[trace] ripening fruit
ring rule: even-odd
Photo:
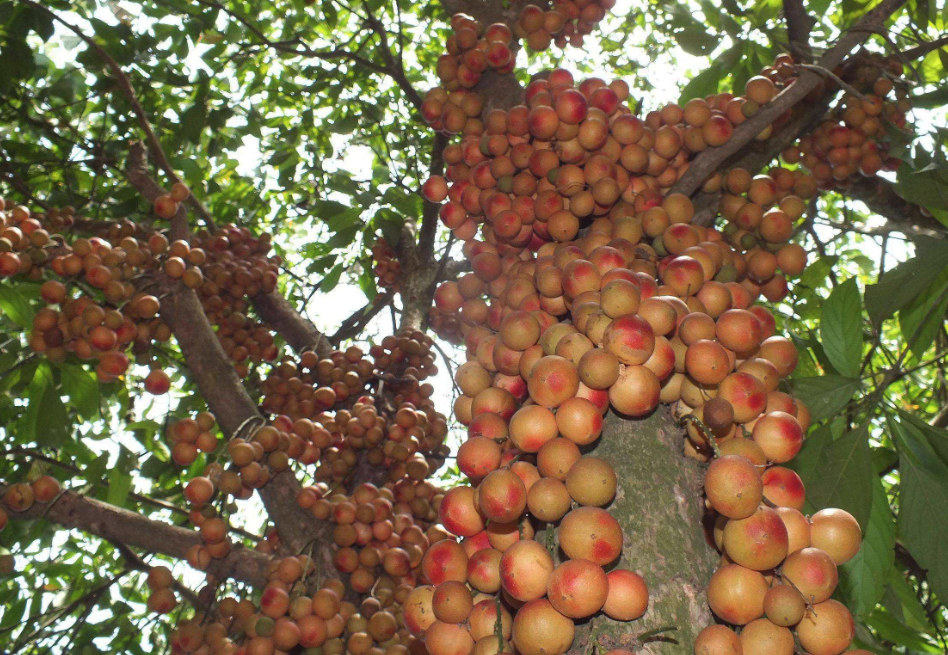
[[[740,637],[743,651],[747,655],[794,655],[794,640],[791,631],[785,627],[776,625],[766,618],[760,618],[748,624],[742,629]]]
[[[559,520],[570,510],[571,498],[565,484],[556,478],[544,477],[532,484],[527,496],[527,506],[532,516],[541,521],[548,522],[554,522]]]
[[[812,607],[796,627],[797,636],[803,649],[812,655],[838,655],[846,650],[853,641],[855,634],[854,622],[851,614],[845,605],[834,600],[828,600]]]
[[[537,404],[547,408],[553,408],[557,407],[570,398],[575,396],[579,386],[579,377],[575,366],[565,358],[554,355],[548,355],[538,360],[531,371],[528,382],[529,395]]]
[[[452,624],[436,620],[427,629],[425,635],[425,644],[429,653],[433,655],[466,655],[473,650],[474,642],[468,629],[462,624]]]
[[[557,566],[549,577],[547,596],[554,608],[563,615],[575,619],[590,616],[601,609],[606,601],[609,589],[607,577],[601,566],[584,559],[571,559]]]
[[[623,414],[634,417],[644,416],[657,407],[661,391],[661,384],[654,372],[644,366],[626,366],[615,383],[609,389],[609,399],[614,409]]]
[[[467,619],[474,607],[470,590],[465,584],[454,581],[448,581],[437,587],[432,598],[432,606],[436,619],[448,623],[461,623]]]
[[[826,552],[833,560],[838,565],[845,563],[858,552],[861,542],[861,530],[859,524],[852,515],[841,509],[830,508],[819,511],[810,518],[811,528],[811,543],[813,547],[818,548]]]
[[[762,499],[763,487],[760,474],[754,464],[743,457],[735,455],[725,455],[714,460],[706,471],[704,484],[707,497],[712,507],[721,514],[733,519],[745,519],[756,512]]]
[[[629,621],[637,619],[644,615],[647,609],[649,601],[649,595],[648,588],[643,578],[635,572],[621,569],[616,569],[607,574],[609,588],[608,593],[603,609],[607,616],[617,621]]]
[[[754,514],[747,518],[729,520],[724,529],[724,549],[728,556],[736,563],[751,569],[762,571],[776,567],[786,558],[788,547],[788,535],[785,525],[776,511],[767,507],[760,507]]]
[[[541,598],[546,594],[550,576],[554,567],[552,558],[544,546],[533,540],[521,540],[508,547],[501,558],[500,567],[501,583],[504,590],[514,598],[521,601],[531,601]]]
[[[520,517],[526,506],[527,491],[524,484],[518,476],[508,469],[499,469],[488,474],[477,488],[478,507],[482,515],[491,522],[508,523],[514,521]]]
[[[154,395],[161,395],[167,393],[170,388],[170,377],[163,370],[157,369],[151,371],[146,377],[144,381],[144,386],[147,391]]]
[[[559,613],[547,599],[538,599],[527,603],[519,609],[514,619],[512,637],[517,650],[521,655],[561,655],[567,651],[572,644],[575,632],[575,626],[573,621]]]
[[[410,592],[403,605],[403,615],[406,627],[412,635],[419,637],[423,636],[428,627],[436,620],[433,609],[433,597],[436,588],[432,585],[422,585],[415,588]]]
[[[465,582],[467,577],[468,556],[461,545],[451,539],[443,539],[430,546],[422,560],[422,571],[427,579],[434,584],[440,584],[449,580]]]
[[[800,591],[789,585],[779,584],[769,589],[764,599],[764,611],[767,618],[776,625],[786,627],[796,625],[803,617],[806,610],[806,602]]]
[[[799,550],[789,555],[781,567],[782,574],[803,596],[808,603],[813,604],[822,602],[830,597],[838,584],[838,577],[837,566],[828,554],[818,548],[811,547]]]
[[[787,462],[797,454],[802,446],[804,437],[802,428],[795,417],[785,412],[777,411],[763,415],[756,423],[752,432],[752,438],[762,449],[770,461],[778,464]]]
[[[743,648],[739,637],[733,630],[723,625],[710,625],[705,628],[697,635],[694,646],[694,655],[743,655]]]
[[[601,507],[607,504],[614,498],[617,488],[617,479],[613,467],[606,461],[598,458],[586,456],[581,458],[572,465],[566,476],[565,483],[570,496],[580,505],[597,506]]]
[[[602,566],[612,563],[621,554],[623,539],[622,531],[616,519],[606,511],[595,507],[580,507],[569,512],[560,523],[558,534],[560,547],[570,559],[587,559]]]
[[[768,585],[762,573],[734,564],[730,564],[720,568],[712,575],[707,592],[709,605],[716,616],[733,625],[745,625],[764,614],[763,603],[768,589]]]

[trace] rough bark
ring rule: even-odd
[[[665,406],[643,420],[631,420],[610,412],[606,419],[603,435],[590,454],[608,461],[615,468],[619,483],[617,497],[607,509],[620,522],[625,538],[623,553],[616,566],[638,572],[648,583],[650,596],[649,609],[643,618],[632,623],[620,623],[601,616],[579,627],[572,653],[585,653],[590,639],[597,641],[607,649],[622,648],[635,652],[668,655],[691,655],[696,634],[712,621],[704,590],[719,557],[704,537],[702,493],[703,466],[683,455],[683,433]],[[658,628],[675,628],[642,642],[639,637]]]

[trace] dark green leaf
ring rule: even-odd
[[[862,357],[862,306],[856,279],[851,278],[835,288],[823,306],[820,324],[821,339],[824,351],[837,372],[847,377],[854,378],[858,376],[860,370]]]
[[[859,380],[832,375],[794,379],[792,385],[795,393],[811,410],[813,421],[817,422],[835,415],[847,406],[861,385]]]

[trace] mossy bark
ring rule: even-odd
[[[648,611],[641,619],[626,623],[612,621],[602,614],[579,626],[572,653],[588,653],[592,642],[597,642],[607,649],[624,648],[634,652],[667,655],[691,655],[696,634],[713,620],[706,602],[705,589],[719,556],[707,542],[703,525],[703,502],[701,492],[704,468],[701,464],[683,455],[683,430],[674,422],[667,407],[660,407],[655,413],[641,420],[633,420],[610,413],[606,418],[602,437],[589,454],[606,460],[615,468],[618,479],[618,495],[607,508],[621,524],[625,538],[622,558],[613,566],[637,571],[649,586],[650,599]],[[667,632],[642,639],[642,635],[661,628],[670,628]]]

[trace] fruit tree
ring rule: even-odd
[[[448,0],[434,5],[336,0],[10,0],[0,7],[0,653],[164,652],[201,655],[549,655],[578,654],[825,655],[948,652],[948,133],[948,6],[933,0],[836,1]]]

